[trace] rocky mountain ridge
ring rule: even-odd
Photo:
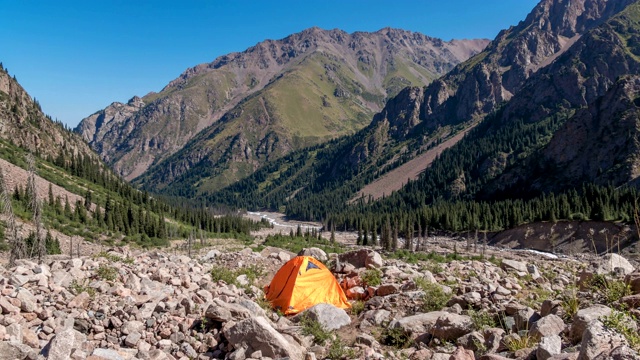
[[[324,30],[313,28],[280,40],[267,40],[243,52],[223,56],[208,64],[202,64],[188,70],[158,93],[147,94],[134,106],[115,103],[83,120],[76,130],[100,153],[102,157],[128,180],[143,174],[152,165],[183,149],[182,154],[173,159],[172,172],[163,172],[167,164],[156,166],[154,177],[163,177],[163,185],[205,160],[220,167],[229,167],[224,176],[234,178],[251,173],[254,168],[291,150],[356,131],[366,125],[374,113],[382,108],[385,98],[393,95],[406,85],[428,83],[484,47],[485,40],[458,40],[447,42],[420,34],[396,29],[383,29],[374,33],[357,32],[351,35],[339,30]]]
[[[87,156],[92,159],[97,160],[97,156],[79,136],[65,129],[61,123],[55,123],[51,118],[44,114],[38,102],[28,94],[15,78],[10,76],[6,70],[0,66],[0,138],[21,147],[25,148],[34,153],[38,153],[44,156],[57,157],[62,150],[67,154]]]

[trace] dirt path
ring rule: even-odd
[[[352,202],[363,196],[367,198],[371,195],[376,200],[395,191],[399,190],[410,180],[415,180],[443,151],[453,146],[458,142],[472,129],[477,125],[474,124],[453,137],[393,170],[384,175],[375,181],[367,185],[357,193],[355,197],[351,199]]]

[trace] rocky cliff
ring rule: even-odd
[[[446,42],[420,34],[396,29],[384,29],[374,33],[359,32],[351,34],[338,30],[328,31],[312,28],[280,40],[267,40],[243,52],[223,56],[208,64],[202,64],[188,70],[158,93],[149,94],[126,104],[115,103],[83,120],[76,129],[107,162],[129,180],[141,175],[150,167],[185,147],[198,149],[172,161],[173,174],[163,173],[165,184],[194,166],[193,159],[199,162],[215,153],[228,154],[221,163],[215,157],[209,161],[220,167],[230,164],[226,175],[234,178],[249,173],[257,166],[288,151],[353,132],[367,125],[374,113],[381,109],[386,98],[394,95],[407,85],[423,85],[447,72],[455,65],[482,50],[488,41],[482,40],[457,40]],[[207,132],[191,142],[204,128]],[[205,139],[207,144],[197,144]]]
[[[48,116],[44,114],[38,102],[28,94],[15,78],[10,76],[4,68],[0,67],[0,138],[35,153],[55,158],[62,150],[67,154],[81,154],[97,159],[96,155],[80,137],[72,132],[65,129],[62,124],[56,123]]]

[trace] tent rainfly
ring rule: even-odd
[[[277,272],[269,285],[265,287],[265,299],[269,301],[274,309],[278,310],[287,315],[298,313],[320,303],[327,303],[346,310],[351,307],[342,289],[333,275],[321,262],[311,256],[297,256],[283,265]]]

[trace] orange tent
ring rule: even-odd
[[[265,287],[265,299],[271,303],[273,308],[281,311],[286,315],[298,313],[320,303],[327,303],[346,310],[351,307],[342,289],[333,275],[321,262],[311,256],[298,256],[285,263],[277,272],[269,285]]]

